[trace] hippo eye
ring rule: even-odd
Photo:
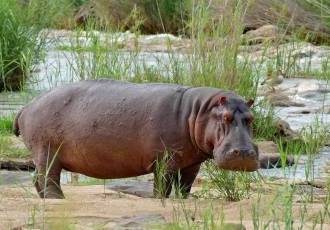
[[[223,116],[224,121],[228,124],[232,123],[233,119],[233,117],[231,113],[229,112],[225,112]]]
[[[250,116],[245,119],[247,124],[249,124],[249,125],[253,123],[254,119],[252,116]]]

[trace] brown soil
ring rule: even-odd
[[[34,188],[28,184],[17,186],[0,186],[0,229],[21,229],[28,228],[63,229],[69,226],[78,229],[105,229],[122,228],[126,229],[130,227],[143,229],[147,227],[143,224],[149,221],[153,218],[157,218],[158,225],[167,222],[171,222],[175,216],[181,216],[183,207],[187,210],[188,218],[194,219],[195,223],[202,223],[201,215],[213,207],[213,213],[216,219],[220,217],[223,209],[226,223],[239,223],[240,219],[240,207],[242,208],[243,220],[243,225],[248,229],[253,229],[252,215],[254,206],[258,207],[260,220],[259,224],[263,226],[269,221],[278,219],[280,226],[284,227],[283,213],[285,212],[283,203],[273,202],[274,198],[273,190],[272,186],[265,186],[265,194],[261,196],[259,203],[257,196],[237,202],[227,202],[219,200],[209,200],[195,199],[191,198],[182,202],[171,199],[166,199],[164,207],[160,199],[144,198],[107,189],[101,185],[85,186],[80,186],[64,185],[63,189],[67,199],[61,200],[42,200],[38,198]],[[324,193],[320,192],[314,199],[314,203],[307,203],[304,224],[304,229],[308,229],[312,228],[313,222],[324,208]],[[299,219],[301,215],[303,204],[297,196],[294,200],[292,215],[295,221],[294,228],[298,227],[300,223]],[[329,216],[326,215],[324,229],[330,227]],[[271,207],[274,207],[276,214],[272,213]],[[321,228],[318,224],[316,229]]]

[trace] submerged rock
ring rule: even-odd
[[[260,168],[264,169],[279,168],[287,166],[291,166],[294,165],[295,162],[294,157],[289,155],[284,157],[285,161],[285,163],[282,162],[282,159],[280,154],[278,153],[273,153],[269,154],[260,154],[259,159],[260,164]]]
[[[324,106],[319,108],[313,109],[315,108],[306,108],[302,110],[299,110],[291,113],[296,114],[330,114],[330,105],[326,105]]]
[[[277,145],[272,141],[265,141],[258,143],[259,155],[260,168],[265,169],[275,168],[279,168],[285,166],[292,166],[295,162],[294,157],[292,156],[286,156],[285,159],[286,160],[285,164],[282,163],[282,159]]]

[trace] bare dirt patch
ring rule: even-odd
[[[185,200],[166,199],[164,203],[157,199],[140,197],[112,190],[100,185],[79,186],[67,185],[62,186],[67,199],[61,200],[43,200],[38,197],[33,186],[29,184],[11,186],[0,186],[0,229],[15,229],[33,228],[60,229],[71,227],[78,229],[111,229],[115,228],[132,229],[138,228],[143,229],[162,225],[174,221],[183,220],[183,212],[187,215],[192,223],[203,223],[203,214],[211,209],[215,219],[219,219],[223,214],[226,223],[240,223],[240,215],[243,215],[242,222],[246,229],[253,229],[256,222],[262,227],[275,221],[281,226],[285,227],[285,219],[282,214],[286,212],[284,203],[285,193],[279,203],[273,189],[269,189],[267,193],[260,196],[254,194],[250,199],[246,199],[239,202],[228,202],[221,200],[211,200],[190,198]],[[324,202],[304,203],[298,197],[293,199],[292,210],[291,214],[294,220],[293,226],[299,227],[302,209],[305,215],[304,224],[305,229],[311,229],[313,225],[320,228],[317,221],[320,212],[324,211]],[[329,218],[327,214],[322,228],[329,227]],[[253,213],[257,213],[259,219],[253,221]]]

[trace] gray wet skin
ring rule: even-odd
[[[175,175],[180,171],[180,184],[185,195],[189,194],[193,182],[199,170],[201,163],[210,158],[214,158],[220,168],[232,170],[251,171],[258,170],[258,151],[252,141],[251,125],[253,118],[250,110],[251,102],[247,103],[239,96],[232,92],[218,89],[205,87],[191,88],[173,84],[135,84],[110,80],[97,80],[95,81],[83,81],[54,89],[39,96],[19,112],[14,122],[14,131],[16,135],[21,134],[26,145],[33,153],[33,157],[37,170],[35,185],[40,196],[48,198],[62,198],[63,194],[60,187],[60,174],[62,169],[87,175],[93,177],[106,179],[130,177],[137,176],[154,172],[156,159],[160,159],[166,148],[172,155],[167,163],[167,176],[166,196],[170,195],[172,182],[178,179]],[[47,184],[44,177],[48,165],[49,170]]]

